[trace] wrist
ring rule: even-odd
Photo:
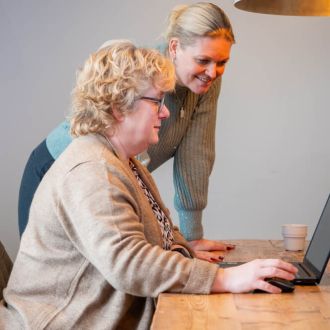
[[[211,292],[217,293],[224,292],[228,292],[227,288],[226,287],[226,276],[225,271],[227,270],[219,268],[217,272],[216,276],[211,289]]]
[[[179,210],[178,211],[180,226],[180,231],[183,235],[187,241],[197,240],[202,239],[203,235],[202,218],[202,211],[194,211],[182,210],[183,209]]]

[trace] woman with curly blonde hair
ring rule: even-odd
[[[142,48],[137,48],[132,45],[130,41],[122,40],[115,40],[104,43],[98,52],[91,54],[82,69],[78,71],[76,85],[72,93],[71,134],[77,136],[102,132],[110,128],[114,129],[115,123],[118,115],[125,115],[133,112],[134,103],[141,99],[146,91],[152,86],[160,90],[164,93],[174,89],[175,74],[174,68],[170,61],[164,57],[160,56],[159,51]],[[158,101],[148,100],[157,104]]]
[[[281,291],[262,280],[266,277],[274,276],[292,279],[296,270],[292,265],[279,260],[256,260],[239,267],[234,267],[223,270],[216,265],[196,258],[188,243],[173,224],[148,170],[134,157],[150,146],[157,143],[162,120],[170,116],[164,101],[164,94],[173,90],[175,83],[175,71],[171,61],[156,51],[136,47],[128,41],[117,41],[105,46],[90,56],[78,74],[76,86],[73,91],[73,104],[71,118],[71,131],[76,137],[51,167],[37,189],[31,207],[29,220],[7,287],[4,291],[4,303],[0,303],[0,329],[149,329],[154,311],[154,299],[162,292],[190,293],[203,294],[213,292],[244,292],[257,288],[275,292]]]

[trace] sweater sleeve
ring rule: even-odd
[[[66,177],[61,195],[63,196],[58,212],[62,214],[62,225],[70,239],[80,251],[114,288],[135,296],[144,296],[157,297],[161,292],[196,293],[209,293],[217,271],[217,266],[201,260],[185,258],[179,253],[163,250],[160,246],[150,244],[144,235],[143,212],[141,208],[146,202],[139,195],[125,173],[119,171],[110,165],[97,164],[90,162],[75,167]]]
[[[208,185],[209,177],[211,173],[215,157],[215,133],[217,102],[220,91],[221,79],[219,78],[211,87],[207,93],[201,96],[192,116],[188,129],[177,149],[174,159],[173,171],[175,191],[175,207],[179,215],[180,229],[187,240],[194,240],[203,238],[202,216],[202,212],[207,203]]]

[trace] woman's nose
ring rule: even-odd
[[[218,74],[217,73],[217,67],[216,63],[213,63],[213,62],[209,64],[207,68],[206,73],[210,78],[214,79],[216,78]]]
[[[220,66],[215,63],[210,63],[208,67],[207,68],[206,72],[209,76],[210,78],[214,79],[222,75],[224,71],[224,66],[222,65]]]
[[[224,64],[223,66],[218,66],[217,69],[217,77],[221,76],[224,72],[225,68]]]
[[[165,119],[169,117],[170,116],[170,112],[166,105],[164,104],[160,112],[159,113],[159,118],[161,119]]]

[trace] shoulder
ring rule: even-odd
[[[107,147],[105,139],[101,136],[97,134],[90,134],[78,137],[73,139],[69,146],[66,149],[59,157],[54,164],[56,167],[61,168],[61,171],[68,172],[82,164],[89,163],[97,163],[104,164],[108,162],[114,163],[119,160],[114,154],[111,149]]]
[[[75,190],[80,192],[87,191],[99,191],[101,194],[102,189],[108,190],[109,186],[120,188],[124,191],[128,191],[132,194],[132,180],[129,176],[129,168],[119,159],[108,145],[103,137],[97,134],[91,134],[73,139],[72,143],[67,148],[54,163],[46,175],[48,182],[52,182],[53,188],[57,191],[61,192],[60,195],[66,194],[67,187],[74,187]]]
[[[64,121],[59,125],[47,136],[46,141],[47,148],[49,152],[54,159],[57,159],[60,155],[67,147],[72,141],[72,138],[70,134],[70,125],[68,121]]]

